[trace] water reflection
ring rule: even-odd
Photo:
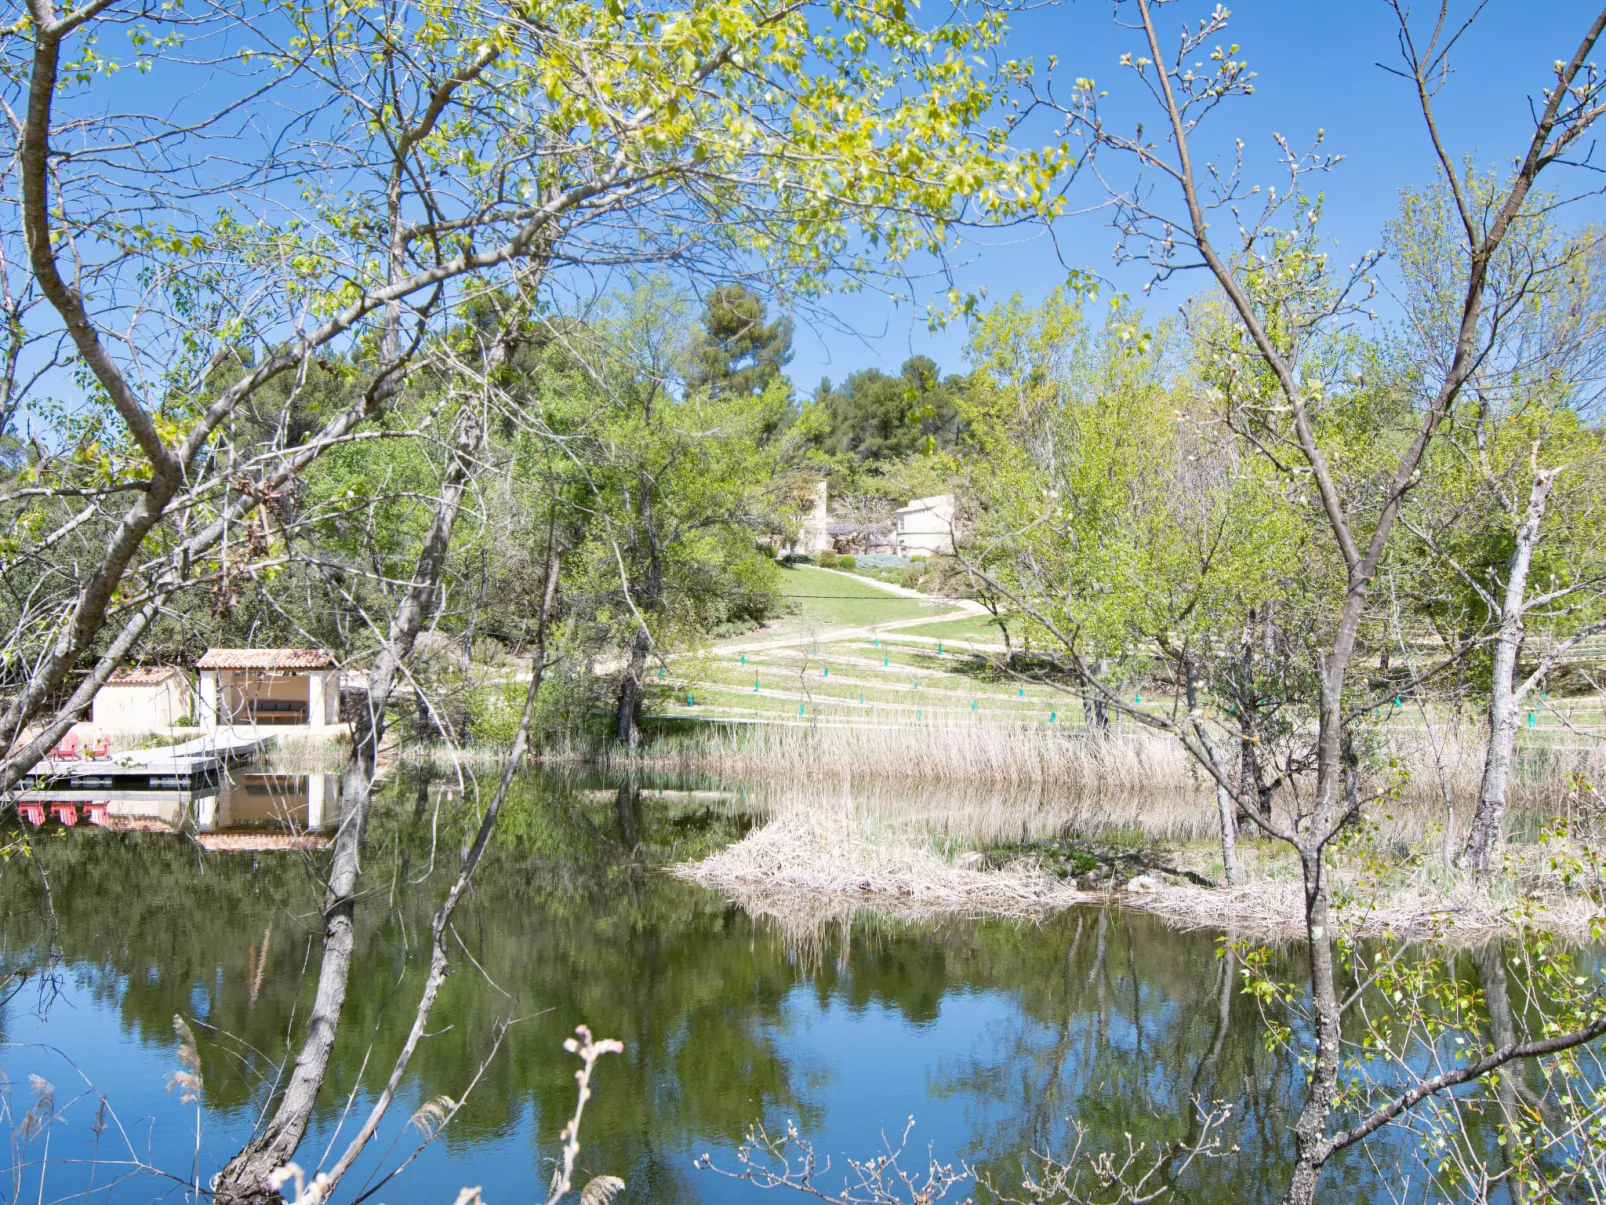
[[[94,826],[115,829],[165,828],[212,835],[325,834],[339,821],[340,775],[332,773],[285,773],[261,766],[233,768],[192,788],[117,790],[108,785],[82,790],[49,788],[25,792],[18,803],[19,817],[36,828],[51,819],[69,828],[81,821]]]
[[[190,803],[190,811],[199,832],[212,833],[263,825],[276,825],[302,832],[322,832],[332,828],[338,820],[340,776],[330,773],[292,775],[267,772],[243,772],[229,775],[215,792],[199,793]]]
[[[577,1021],[627,1045],[600,1068],[583,1136],[582,1172],[624,1176],[633,1201],[722,1203],[753,1198],[748,1188],[692,1170],[704,1150],[727,1162],[750,1122],[797,1120],[823,1154],[869,1156],[914,1113],[918,1148],[980,1165],[1001,1188],[1018,1184],[1032,1150],[1067,1149],[1073,1115],[1096,1147],[1182,1139],[1193,1123],[1192,1099],[1233,1101],[1238,1156],[1197,1166],[1175,1187],[1182,1201],[1248,1205],[1280,1196],[1299,1067],[1266,1047],[1261,1019],[1211,933],[1178,933],[1141,914],[1087,907],[1036,924],[967,918],[897,925],[860,913],[805,941],[659,869],[740,837],[749,819],[727,800],[527,776],[510,799],[499,838],[456,922],[455,964],[396,1111],[344,1190],[353,1199],[417,1141],[405,1120],[424,1101],[472,1092],[447,1133],[377,1199],[434,1204],[475,1183],[493,1203],[537,1197],[574,1097],[573,1062],[559,1047]],[[74,1060],[158,1165],[187,1176],[195,1150],[195,1116],[163,1088],[176,1062],[175,1013],[196,1022],[204,1074],[203,1181],[249,1133],[309,998],[320,930],[316,860],[257,853],[202,853],[172,834],[79,830],[69,841],[39,842],[65,971],[47,992],[16,991],[0,1008],[8,1041],[0,1066],[15,1085],[34,1072],[65,1085],[76,1076],[47,1043]],[[404,1038],[422,971],[421,941],[464,829],[446,782],[403,781],[374,816],[367,856],[370,876],[346,1011],[319,1114],[302,1150],[311,1161],[335,1138],[352,1092],[360,1112]],[[46,970],[45,881],[17,862],[0,872],[0,948],[4,971],[38,977]],[[295,816],[310,824],[313,790],[266,775],[254,794],[243,777],[211,809],[225,832]],[[1385,1200],[1389,1195],[1360,1159],[1348,1159],[1324,1186],[1332,1200]],[[82,1100],[51,1140],[57,1158],[88,1158],[95,1101]],[[120,1186],[114,1200],[152,1199],[168,1186],[145,1180]],[[82,1183],[79,1165],[53,1171],[52,1199]],[[1269,968],[1279,978],[1298,977],[1298,951],[1286,951]]]

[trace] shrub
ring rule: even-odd
[[[945,554],[936,554],[931,557],[926,566],[926,583],[924,587],[925,592],[940,597],[962,597],[966,583],[966,577],[953,556]]]
[[[839,563],[839,556],[833,551],[827,550],[819,553],[815,563],[821,567],[828,568],[836,568]]]
[[[855,557],[851,555],[845,555],[838,558],[838,567],[845,570],[857,570],[857,561]]]
[[[489,636],[481,636],[474,640],[472,648],[472,659],[474,663],[489,666],[496,666],[502,663],[506,655],[506,647],[499,639]]]
[[[917,588],[922,578],[922,570],[917,565],[912,565],[902,570],[899,576],[899,584],[907,588]]]
[[[917,553],[910,556],[910,561],[916,563],[922,563],[926,562],[928,558],[926,554],[922,553]]]

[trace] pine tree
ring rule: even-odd
[[[792,358],[793,323],[785,316],[768,322],[768,308],[763,298],[742,284],[728,284],[715,289],[708,297],[702,319],[703,337],[690,383],[705,389],[716,398],[760,394]]]

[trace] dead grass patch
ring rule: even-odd
[[[1269,842],[1253,842],[1243,867],[1250,880],[1241,886],[1211,888],[1163,877],[1152,890],[1083,891],[1024,856],[994,870],[967,864],[966,846],[1018,826],[1022,817],[1001,804],[976,810],[973,799],[948,803],[843,787],[831,792],[815,786],[758,801],[768,820],[740,841],[702,861],[673,867],[673,873],[722,893],[753,915],[770,917],[803,949],[823,942],[828,927],[846,924],[865,909],[896,920],[952,915],[1040,916],[1081,903],[1118,903],[1152,913],[1179,927],[1221,929],[1270,937],[1297,937],[1302,933],[1303,889],[1291,857]],[[1433,939],[1474,940],[1515,927],[1519,910],[1528,924],[1583,938],[1601,917],[1591,900],[1548,871],[1548,855],[1532,846],[1513,849],[1505,877],[1483,885],[1409,860],[1379,879],[1358,861],[1336,858],[1330,870],[1339,899],[1338,924],[1358,935],[1387,933]],[[1079,806],[1066,801],[1060,813],[1043,812],[1057,824]]]
[[[928,835],[866,816],[844,795],[831,804],[788,806],[736,844],[699,862],[673,867],[673,873],[726,894],[746,909],[774,915],[797,909],[785,896],[800,896],[878,908],[903,918],[955,912],[1026,916],[1064,908],[1084,898],[1084,894],[1037,868],[991,871],[966,868],[938,852]]]

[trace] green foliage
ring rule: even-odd
[[[829,456],[860,468],[906,459],[916,454],[935,450],[950,451],[957,445],[963,430],[959,403],[967,386],[963,376],[942,377],[935,363],[926,356],[915,356],[906,361],[895,378],[873,368],[851,374],[839,389],[824,380],[809,405],[823,418],[820,444]]]
[[[767,322],[768,310],[763,298],[741,284],[721,286],[708,296],[702,318],[702,335],[688,384],[715,397],[764,394],[792,357],[792,320],[783,317]]]
[[[1606,351],[1606,253],[1597,227],[1566,231],[1557,225],[1546,197],[1537,197],[1521,212],[1491,269],[1496,305],[1483,324],[1490,349],[1426,458],[1397,566],[1411,584],[1416,613],[1451,647],[1472,647],[1462,679],[1481,687],[1491,659],[1479,638],[1498,625],[1518,532],[1541,476],[1551,481],[1529,571],[1527,596],[1545,599],[1522,622],[1528,647],[1539,649],[1596,623],[1606,614],[1606,454],[1599,425],[1591,421]],[[1459,326],[1452,286],[1464,256],[1448,189],[1442,184],[1404,194],[1400,218],[1389,229],[1389,248],[1401,265],[1416,343],[1400,353],[1430,364],[1443,357]],[[1496,175],[1468,171],[1461,187],[1481,203],[1502,185]]]
[[[970,355],[977,368],[963,414],[970,425],[963,464],[978,502],[971,557],[1016,595],[1032,600],[1037,613],[1030,625],[1072,637],[1094,656],[1160,644],[1174,648],[1200,642],[1213,624],[1283,591],[1298,566],[1301,532],[1261,468],[1192,417],[1186,381],[1168,359],[1172,332],[1163,328],[1150,342],[1132,337],[1136,317],[1117,305],[1099,329],[1085,321],[1079,297],[1057,289],[1040,307],[1028,308],[1016,298],[984,313],[973,331]]]

